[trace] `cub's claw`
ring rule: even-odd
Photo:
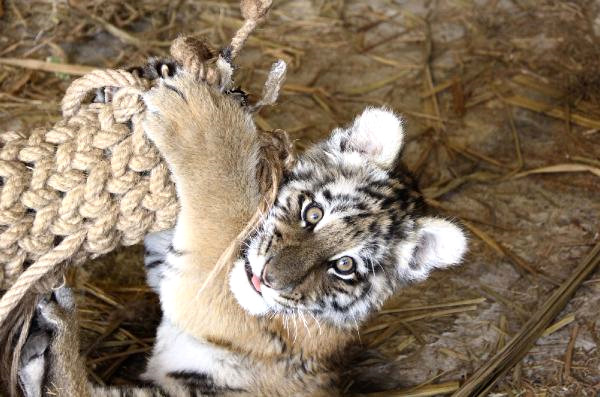
[[[136,74],[144,79],[153,80],[175,76],[181,69],[180,65],[172,59],[156,58],[150,58],[147,64],[142,67],[134,67],[129,69],[129,71]]]

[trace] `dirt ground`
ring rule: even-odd
[[[262,129],[286,128],[301,149],[325,135],[331,128],[348,122],[367,105],[385,105],[404,115],[407,134],[406,163],[417,174],[433,208],[446,216],[462,220],[470,234],[470,251],[462,266],[435,274],[429,281],[403,290],[387,308],[396,309],[380,315],[360,331],[362,343],[379,349],[402,366],[398,376],[408,386],[464,380],[503,347],[600,239],[600,1],[479,0],[475,1],[357,0],[276,0],[267,24],[252,38],[239,61],[238,82],[248,91],[258,94],[271,63],[281,57],[291,67],[278,106],[262,110],[256,121]],[[0,57],[45,60],[58,64],[109,67],[141,64],[149,56],[165,55],[170,41],[181,33],[204,36],[217,46],[227,42],[240,19],[237,2],[145,0],[126,2],[115,0],[0,0]],[[80,300],[80,317],[90,376],[98,382],[110,384],[132,383],[143,366],[160,315],[155,297],[144,284],[140,247],[130,247],[89,263],[72,275]],[[493,396],[600,396],[600,272],[597,268],[554,322],[560,323],[539,340],[523,360],[496,385]],[[0,129],[29,129],[35,126],[47,126],[59,119],[59,100],[74,75],[3,65],[0,59]],[[542,174],[544,167],[561,165]]]

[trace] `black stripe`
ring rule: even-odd
[[[164,263],[163,259],[158,259],[147,263],[145,263],[145,268],[148,269],[152,269],[157,267],[163,264]]]
[[[301,209],[305,200],[306,200],[306,196],[305,196],[302,194],[300,194],[297,199],[297,203],[299,208]]]
[[[324,177],[319,181],[312,184],[311,190],[317,192],[317,191],[321,191],[323,189],[328,185],[332,183],[337,179],[329,175]]]
[[[336,204],[331,207],[330,208],[330,213],[348,212],[356,207],[351,204],[347,203],[342,203],[340,204]]]
[[[363,187],[365,186],[361,187],[358,187],[357,190],[362,193],[376,200],[380,201],[384,200],[388,198],[388,196],[380,192],[376,191],[369,187]]]
[[[184,371],[176,371],[167,373],[168,377],[178,380],[189,386],[194,388],[190,391],[199,392],[202,394],[220,394],[224,392],[244,392],[244,389],[234,388],[224,385],[219,385],[215,384],[214,379],[208,374],[200,372],[183,370]]]
[[[174,247],[173,244],[170,244],[168,248],[168,253],[169,253],[176,256],[180,256],[184,255],[184,251],[179,250]]]
[[[341,152],[345,152],[347,150],[348,138],[344,137],[340,140],[340,150]]]
[[[269,238],[268,242],[264,251],[263,252],[263,253],[267,253],[270,249],[272,244],[273,239],[273,235],[272,234]]]
[[[363,300],[366,295],[370,292],[371,288],[371,286],[367,284],[367,285],[356,298],[346,305],[341,305],[334,299],[332,302],[332,306],[335,311],[340,312],[347,312],[353,306],[358,302]]]
[[[173,86],[166,83],[164,83],[164,86],[171,90],[175,92],[187,103],[187,100],[182,92],[177,88]]]

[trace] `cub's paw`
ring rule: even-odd
[[[65,332],[72,324],[74,313],[74,299],[70,289],[63,287],[56,290],[51,294],[41,299],[37,306],[32,325],[32,329],[22,350],[19,364],[18,375],[23,394],[27,397],[37,397],[43,395],[43,389],[48,369],[49,358],[52,348],[51,342],[58,332]]]
[[[144,93],[143,98],[147,109],[143,123],[143,128],[149,139],[153,141],[159,151],[171,168],[182,166],[181,170],[188,169],[196,157],[205,150],[206,141],[208,134],[216,134],[215,129],[223,128],[223,124],[228,122],[239,107],[230,97],[217,89],[203,82],[198,82],[192,74],[184,70],[172,77],[160,79],[156,87]]]
[[[66,287],[61,287],[54,291],[49,298],[42,299],[38,305],[36,312],[36,319],[39,326],[43,329],[53,332],[64,331],[74,327],[75,317],[75,303],[74,296],[70,288]]]
[[[143,94],[142,98],[146,106],[143,128],[149,139],[154,143],[174,174],[182,175],[188,173],[191,164],[197,164],[198,155],[206,151],[208,141],[218,141],[222,135],[221,131],[231,128],[238,128],[232,123],[246,123],[250,115],[240,104],[246,103],[246,96],[243,91],[229,88],[230,84],[221,85],[224,80],[230,81],[232,66],[220,57],[208,70],[219,77],[213,83],[208,77],[212,74],[208,73],[206,79],[198,78],[200,71],[185,67],[172,69],[163,63],[158,69],[165,69],[164,75],[157,80],[154,87]]]
[[[43,385],[46,373],[47,364],[47,353],[49,349],[50,341],[50,336],[48,332],[44,330],[36,330],[30,334],[21,352],[21,356],[19,365],[18,374],[19,382],[23,393],[25,397],[37,397],[42,395]]]

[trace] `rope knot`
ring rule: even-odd
[[[179,63],[185,71],[193,75],[197,81],[203,81],[211,85],[219,85],[223,76],[221,76],[222,72],[217,69],[217,64],[219,57],[215,56],[216,52],[207,42],[191,37],[186,37],[182,36],[174,40],[170,48],[170,52],[175,61]]]
[[[141,99],[143,92],[140,88],[131,86],[129,87],[124,87],[117,90],[112,99],[112,109],[114,113],[114,118],[117,123],[126,123],[136,114],[140,114],[144,111],[145,107]]]
[[[64,97],[62,101],[62,110],[64,118],[74,116],[81,107],[83,102],[99,89],[110,87],[117,89],[132,88],[143,90],[146,88],[146,83],[137,76],[124,70],[108,70],[96,70],[74,81],[67,89]]]

